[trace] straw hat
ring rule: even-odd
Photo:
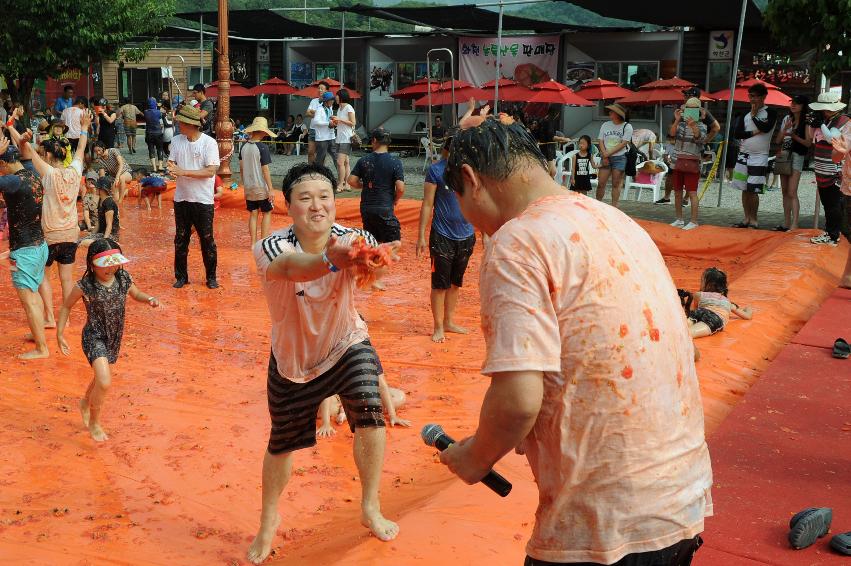
[[[263,132],[267,135],[272,138],[276,138],[278,136],[269,129],[267,119],[263,117],[256,117],[251,124],[251,125],[244,129],[245,133],[250,133],[258,131]]]
[[[201,125],[201,117],[200,110],[194,107],[183,105],[175,117],[176,120],[183,123],[200,127]]]
[[[818,111],[824,110],[833,112],[834,111],[839,111],[848,106],[840,101],[841,95],[836,92],[829,91],[819,94],[817,102],[809,104],[810,109]]]
[[[701,102],[699,98],[695,97],[691,97],[686,101],[685,106],[687,108],[701,108]]]
[[[617,103],[606,106],[605,109],[614,112],[619,115],[622,119],[626,120],[626,111],[624,107]]]

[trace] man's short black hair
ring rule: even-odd
[[[63,92],[73,91],[74,90],[74,86],[69,84],[67,85],[65,85],[63,89]]]
[[[762,97],[767,96],[768,90],[764,84],[760,83],[756,83],[748,88],[748,93],[758,96]]]
[[[505,124],[494,118],[487,118],[480,125],[458,131],[454,134],[444,176],[446,185],[459,194],[463,194],[462,174],[461,170],[463,165],[468,165],[479,174],[498,181],[505,180],[526,161],[534,163],[547,170],[547,162],[540,149],[537,142],[519,123]]]
[[[192,89],[193,91],[198,92],[204,93],[206,92],[206,88],[205,87],[202,83],[197,83],[199,84],[194,85]]]
[[[315,163],[299,163],[291,168],[287,173],[282,182],[282,190],[284,194],[286,202],[289,203],[294,185],[305,177],[324,177],[331,185],[333,195],[334,189],[337,185],[337,181],[335,175],[328,167]]]
[[[378,127],[371,132],[370,140],[374,140],[383,145],[388,145],[392,142],[392,138],[391,133],[382,127]]]
[[[87,107],[89,101],[87,97],[85,96],[77,96],[74,103],[76,105],[83,105],[81,106]]]

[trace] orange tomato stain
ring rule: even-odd
[[[654,328],[653,318],[653,314],[649,307],[644,307],[643,313],[645,317],[647,322],[648,332],[650,339],[657,342],[660,340],[660,334],[658,328]]]
[[[621,324],[619,334],[621,338],[623,338],[627,336],[629,331],[628,326],[625,324]]]
[[[622,276],[630,270],[629,266],[625,263],[621,262],[618,266],[618,270]]]
[[[633,376],[633,370],[631,366],[628,365],[623,368],[621,372],[621,376],[626,379],[631,379]]]
[[[578,232],[574,232],[570,237],[570,241],[575,243],[580,241],[581,239],[580,235]]]
[[[681,370],[677,372],[677,377],[676,375],[678,387],[679,386],[682,386],[683,378],[683,374]]]

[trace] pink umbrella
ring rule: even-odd
[[[630,95],[634,92],[620,86],[615,82],[602,79],[596,79],[583,84],[581,88],[578,92],[582,97],[588,100],[613,100]]]

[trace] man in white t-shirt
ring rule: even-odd
[[[733,137],[740,141],[732,183],[733,187],[741,191],[744,219],[733,226],[740,228],[758,228],[759,195],[764,192],[769,167],[768,166],[769,153],[772,136],[777,120],[777,112],[764,104],[768,89],[762,84],[757,82],[747,90],[751,108],[750,112],[736,122]]]
[[[316,414],[323,400],[339,394],[354,438],[354,455],[362,486],[361,523],[383,542],[393,540],[399,532],[399,526],[383,516],[380,509],[379,487],[385,444],[385,424],[379,388],[380,363],[355,305],[356,280],[354,267],[365,260],[350,258],[351,244],[360,237],[373,246],[377,241],[368,232],[336,225],[335,180],[331,170],[314,163],[301,163],[291,168],[281,185],[293,226],[274,232],[254,245],[254,254],[272,320],[271,340],[272,344],[267,376],[267,391],[271,428],[263,466],[262,504],[260,528],[247,553],[249,562],[260,564],[269,556],[279,523],[278,500],[290,478],[295,451],[316,445]]]
[[[313,118],[322,104],[321,99],[322,95],[329,90],[328,82],[322,81],[317,84],[318,94],[317,98],[312,99],[305,114],[311,121],[308,134],[308,162],[313,163],[315,156],[315,140],[316,140],[313,122]]]
[[[310,162],[324,166],[328,155],[332,156],[332,162],[336,161],[334,153],[332,151],[332,146],[336,138],[336,134],[331,119],[333,115],[333,105],[336,97],[330,92],[324,92],[320,98],[322,103],[317,110],[311,123],[315,136],[314,147],[315,145],[314,160]]]
[[[189,283],[187,264],[191,234],[193,226],[200,240],[202,256],[206,273],[206,286],[211,289],[220,287],[216,279],[217,251],[213,231],[214,207],[214,179],[220,162],[217,144],[214,138],[201,134],[201,112],[196,108],[184,104],[174,118],[181,123],[181,134],[174,137],[171,143],[168,164],[168,172],[176,178],[176,190],[174,195],[175,235],[175,254],[174,263],[175,279],[174,288],[180,288]]]
[[[61,119],[68,128],[66,136],[71,144],[71,150],[75,152],[81,135],[81,118],[88,107],[88,101],[86,97],[80,96],[75,101],[73,106],[64,109],[61,115]]]

